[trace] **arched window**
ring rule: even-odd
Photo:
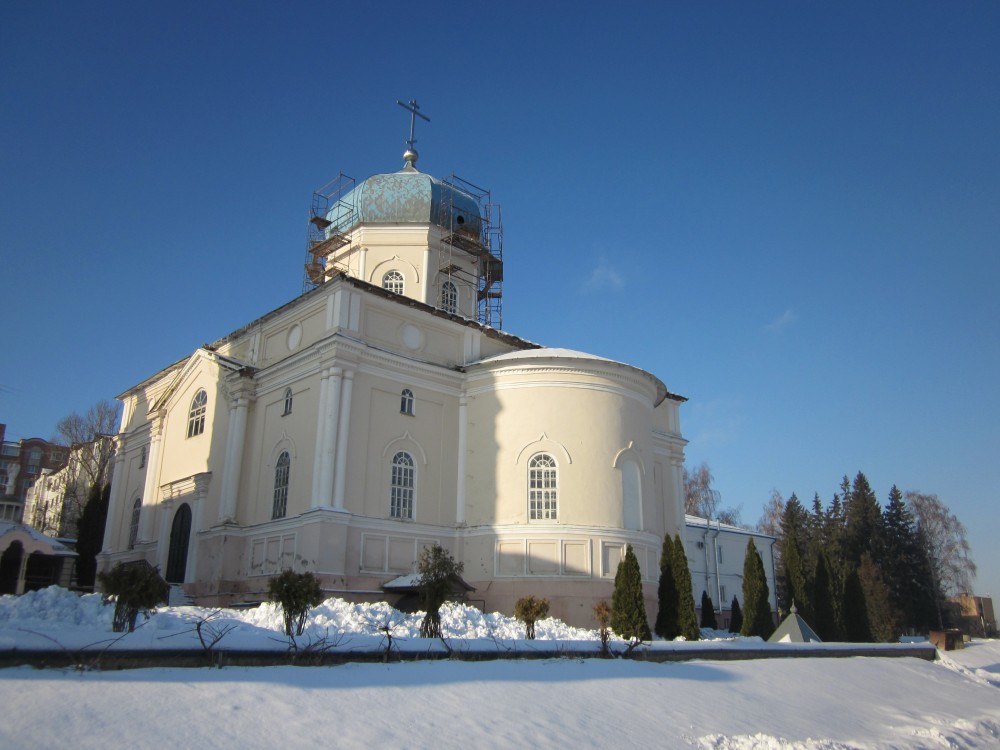
[[[453,314],[457,313],[457,306],[458,294],[456,285],[450,281],[446,281],[442,284],[441,293],[440,308],[446,312]]]
[[[623,525],[625,529],[634,530],[641,530],[642,526],[641,501],[641,477],[639,464],[633,459],[627,458],[622,461],[620,466],[622,483],[623,511]]]
[[[189,438],[202,434],[204,432],[207,407],[207,393],[202,389],[197,392],[192,400],[189,417],[187,436]]]
[[[408,519],[412,520],[413,516],[415,473],[415,464],[411,455],[402,451],[395,454],[392,461],[391,474],[390,514],[392,518]]]
[[[293,397],[293,393],[291,388],[287,388],[284,395],[284,410],[282,416],[288,415],[292,413]]]
[[[273,497],[272,519],[283,518],[286,514],[288,489],[290,469],[290,456],[288,452],[284,451],[280,455],[276,464]]]
[[[192,520],[192,514],[190,506],[186,503],[182,503],[175,514],[171,528],[168,551],[168,558],[165,579],[168,583],[184,583],[186,576],[186,570]]]
[[[128,549],[133,549],[137,541],[138,537],[141,508],[141,498],[136,498],[133,505],[130,522]]]
[[[142,446],[140,456],[139,464],[138,468],[144,468],[146,464],[147,456],[147,450],[146,446]]]
[[[411,390],[407,389],[403,389],[401,393],[400,412],[409,415],[414,415],[414,396]]]
[[[385,274],[383,278],[382,285],[383,289],[384,289],[397,294],[403,294],[404,288],[404,279],[402,274],[399,271],[393,270]]]
[[[549,454],[542,453],[534,456],[529,462],[529,520],[557,520],[557,500],[558,486],[557,465],[555,459]]]

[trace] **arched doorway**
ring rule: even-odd
[[[24,548],[20,541],[13,541],[0,557],[0,594],[16,594]]]
[[[165,578],[168,583],[184,583],[185,577],[192,519],[192,513],[189,505],[185,503],[180,505],[176,513],[172,524],[169,545],[169,552]]]

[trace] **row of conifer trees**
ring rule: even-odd
[[[611,627],[621,638],[651,640],[653,631],[659,637],[670,640],[681,637],[687,640],[699,640],[701,627],[716,629],[714,604],[706,591],[702,595],[702,618],[700,626],[696,616],[691,577],[684,545],[678,534],[672,540],[669,534],[664,537],[661,553],[657,612],[653,630],[649,628],[643,595],[641,573],[637,559],[630,545],[618,567],[612,599]],[[767,639],[775,629],[770,604],[770,593],[762,560],[752,539],[747,544],[743,575],[743,608],[735,595],[732,602],[730,631]]]
[[[793,494],[785,504],[778,535],[778,595],[780,607],[788,609],[794,601],[797,610],[823,640],[870,641],[895,641],[904,632],[923,632],[942,625],[939,602],[943,599],[922,532],[898,487],[892,486],[885,509],[881,507],[865,475],[859,471],[852,484],[845,475],[840,491],[825,508],[817,495],[810,512]]]

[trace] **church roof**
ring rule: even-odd
[[[359,184],[331,208],[326,217],[332,224],[328,231],[346,232],[363,223],[407,223],[436,224],[452,231],[458,230],[476,237],[480,234],[482,223],[478,201],[472,196],[451,183],[439,180],[417,170],[408,163],[400,172],[373,175]]]
[[[670,392],[662,381],[654,375],[642,369],[629,364],[587,353],[569,349],[559,348],[540,347],[538,348],[514,351],[486,358],[471,364],[478,365],[484,365],[531,360],[549,359],[594,361],[628,369],[639,373],[653,380],[657,391],[656,405],[660,404],[664,399],[669,399],[682,402],[688,400],[684,397]]]

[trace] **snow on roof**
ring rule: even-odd
[[[382,585],[383,590],[390,591],[408,591],[418,589],[420,585],[422,574],[415,573],[398,577]],[[475,588],[470,585],[460,575],[454,575],[454,581],[467,591],[475,591]]]
[[[765,533],[746,528],[728,524],[721,523],[717,520],[713,520],[689,514],[685,514],[685,518],[686,526],[694,528],[704,528],[708,527],[734,533],[738,533],[772,540],[777,538]]]
[[[548,347],[540,347],[509,352],[489,357],[470,363],[467,367],[528,360],[548,359],[587,360],[625,368],[640,373],[653,381],[657,392],[655,405],[659,405],[665,398],[682,402],[687,398],[670,392],[658,377],[634,365],[588,353],[564,348]]]
[[[14,541],[21,541],[25,546],[25,552],[32,552],[38,551],[49,555],[66,556],[75,556],[77,553],[55,539],[46,535],[34,528],[21,523],[11,522],[0,522],[0,550],[5,550]]]

